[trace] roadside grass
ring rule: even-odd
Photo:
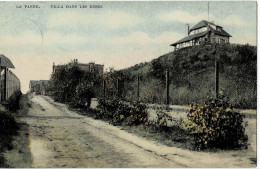
[[[17,123],[13,114],[6,108],[7,106],[0,105],[0,145],[0,167],[3,168],[10,167],[6,162],[6,161],[3,154],[6,150],[10,150],[13,148],[13,144],[12,143],[14,135],[17,135],[19,129],[19,125]],[[17,104],[13,104],[13,102],[12,103],[15,109],[18,105]]]
[[[145,125],[142,124],[138,125],[134,125],[130,126],[126,125],[120,125],[119,127],[123,130],[141,137],[160,143],[164,145],[181,148],[185,149],[194,150],[193,136],[189,134],[178,126],[166,127],[160,127],[153,125]],[[75,111],[79,114],[97,119],[108,122],[110,123],[111,119],[102,118],[104,117],[101,118],[97,116],[97,110],[90,108],[75,108],[69,107],[70,110]]]
[[[29,94],[24,94],[22,95],[21,96],[19,102],[19,110],[15,112],[15,114],[17,117],[22,116],[24,116],[28,114],[30,107],[31,109],[32,104],[30,100],[30,97],[33,97]]]
[[[1,123],[0,130],[0,167],[3,168],[9,167],[11,166],[7,165],[6,161],[3,155],[3,152],[7,150],[11,150],[13,147],[12,142],[14,134],[15,135],[16,135],[19,128],[13,116],[7,112],[3,111],[0,111],[0,125]]]
[[[32,161],[30,153],[29,145],[29,141],[28,126],[24,122],[20,120],[19,116],[23,116],[28,112],[30,103],[29,104],[28,95],[23,95],[16,98],[20,100],[14,100],[8,103],[10,104],[4,106],[0,105],[0,125],[1,123],[0,130],[0,168],[7,168],[11,167],[14,168],[21,167],[26,168],[31,167]]]
[[[141,125],[133,126],[119,126],[124,130],[125,130],[130,133],[132,133],[138,136],[143,137],[149,140],[157,142],[167,146],[174,147],[182,148],[185,149],[194,150],[194,144],[193,146],[192,136],[190,135],[185,131],[179,127],[178,126],[166,127],[163,129],[156,126],[150,125],[146,126],[142,124]]]
[[[6,158],[6,163],[9,167],[16,168],[31,168],[33,163],[31,154],[29,146],[30,144],[30,138],[28,130],[28,126],[27,124],[23,122],[18,120],[19,129],[18,134],[13,137],[13,141],[12,143],[13,147],[12,149],[5,152],[4,155],[5,160]]]
[[[167,146],[174,147],[195,151],[197,151],[194,140],[194,136],[190,134],[186,131],[181,128],[180,128],[178,124],[175,125],[170,127],[164,126],[157,126],[152,124],[146,125],[142,124],[136,125],[131,125],[131,126],[122,124],[124,125],[122,125],[117,126],[119,127],[123,130],[141,137],[145,138],[149,140],[154,141]],[[107,122],[111,124],[111,119],[109,119],[102,117],[97,116],[97,114],[98,110],[92,108],[80,107],[82,108],[69,107],[69,109],[76,112],[81,115],[82,115],[94,118],[92,119],[98,119]],[[216,152],[231,151],[227,149],[228,150],[217,148],[211,148],[207,149],[200,150],[198,151],[206,152]],[[239,150],[241,149],[236,149]]]

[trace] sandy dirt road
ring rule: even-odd
[[[76,114],[75,112],[69,111],[65,105],[55,102],[47,96],[37,96],[33,95],[31,98],[32,105],[27,115],[21,119],[29,125],[30,147],[33,159],[33,167],[40,168],[40,167],[51,168],[53,167],[58,168],[64,167],[68,168],[79,167],[115,167],[168,167],[172,168],[191,167],[256,167],[249,158],[255,156],[254,146],[248,154],[249,150],[225,151],[216,153],[206,152],[198,152],[186,150],[174,147],[170,147],[138,137],[123,130],[118,127],[112,126],[105,122]]]

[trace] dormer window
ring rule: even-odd
[[[222,30],[222,28],[221,27],[217,27],[217,31],[221,32]]]

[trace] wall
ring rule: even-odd
[[[7,100],[15,93],[19,91],[20,91],[20,81],[13,72],[8,69],[7,68],[7,72],[6,73],[4,69],[2,69],[1,72],[1,84],[0,88],[1,92],[0,91],[1,95],[1,100]],[[6,79],[5,78],[5,72],[7,76],[6,75]],[[5,79],[6,81],[6,83],[5,83]],[[6,86],[5,88],[5,84],[6,84]]]
[[[211,43],[219,43],[219,39],[224,39],[226,44],[227,43],[229,42],[229,37],[227,37],[219,35],[213,34],[211,37]],[[215,37],[216,38],[216,42],[213,42],[213,38]]]

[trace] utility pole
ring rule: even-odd
[[[7,99],[7,74],[8,68],[7,67],[3,68],[5,69],[4,78],[4,97],[3,101],[6,101]]]
[[[2,69],[1,68],[2,68],[1,65],[1,59],[0,57],[0,101],[2,101],[2,87],[1,74]]]
[[[140,79],[139,74],[137,77],[137,99],[139,102],[139,93],[140,95],[139,91],[140,93],[140,87],[139,89],[140,81],[139,83]]]
[[[219,95],[219,63],[216,59],[215,62],[215,95],[217,99]]]
[[[103,98],[105,101],[106,91],[106,83],[104,78],[103,83]]]
[[[118,78],[116,82],[117,94],[117,99],[119,99],[119,80]]]
[[[169,105],[169,71],[167,68],[166,73],[166,105]]]

